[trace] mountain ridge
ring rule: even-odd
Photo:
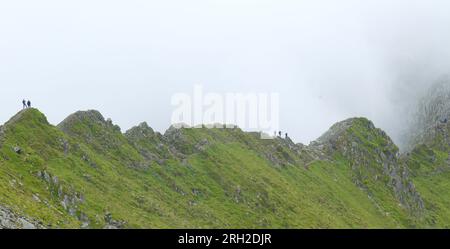
[[[405,160],[387,134],[365,118],[352,118],[336,123],[321,137],[309,145],[296,144],[289,139],[277,137],[271,140],[261,140],[258,133],[245,132],[238,128],[227,129],[213,128],[170,128],[163,134],[156,132],[144,122],[124,132],[109,119],[105,119],[100,112],[93,110],[75,112],[56,126],[49,124],[44,114],[35,109],[27,109],[18,113],[0,128],[0,181],[4,183],[0,190],[0,206],[30,220],[38,220],[43,227],[114,228],[154,228],[217,228],[221,227],[236,228],[363,227],[422,227],[445,226],[447,221],[436,223],[434,206],[439,205],[439,198],[423,199],[420,189],[429,190],[429,183],[424,184],[416,169],[409,166],[423,152],[419,150]],[[18,228],[17,222],[6,222],[11,215],[3,215],[3,224],[13,224]],[[418,178],[420,186],[418,191],[415,186]]]

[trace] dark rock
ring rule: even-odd
[[[14,146],[16,147],[13,147],[13,151],[18,154],[22,154],[23,152],[22,148],[18,146]]]

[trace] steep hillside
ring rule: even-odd
[[[433,84],[431,86],[428,91],[424,92],[413,113],[411,121],[405,125],[407,128],[404,135],[406,142],[405,146],[406,151],[410,151],[418,144],[425,142],[425,140],[432,138],[428,135],[434,132],[436,124],[450,122],[450,77],[448,76],[440,79]]]
[[[445,217],[447,201],[439,202],[442,196],[436,196],[426,175],[431,169],[422,169],[430,163],[418,161],[428,159],[428,151],[418,151],[413,157],[400,159],[398,149],[387,135],[365,118],[354,118],[338,123],[311,145],[294,144],[289,138],[261,139],[259,134],[244,132],[240,129],[170,128],[163,134],[153,131],[148,124],[143,123],[123,133],[119,128],[96,111],[76,112],[56,126],[49,124],[45,116],[36,109],[27,109],[20,112],[0,128],[0,227],[71,228],[386,228],[447,226],[446,217],[437,221],[436,214]],[[438,153],[437,160],[445,161],[444,156]],[[445,189],[445,175],[440,178]],[[414,164],[411,173],[407,164]]]
[[[416,130],[412,135],[411,151],[406,154],[403,159],[409,167],[412,173],[412,178],[418,190],[422,195],[427,210],[426,215],[427,223],[433,226],[450,228],[450,142],[450,94],[449,79],[442,79],[432,86],[430,90],[423,98],[419,109],[417,113]]]

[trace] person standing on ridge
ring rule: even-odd
[[[23,109],[26,109],[27,108],[27,104],[25,99],[24,98],[22,102],[23,104]]]
[[[27,103],[28,108],[32,107],[31,106],[31,101],[29,99]]]

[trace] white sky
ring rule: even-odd
[[[450,71],[450,1],[426,0],[329,1],[271,0],[143,0],[109,1],[91,0],[64,1],[58,0],[0,1],[0,123],[5,122],[21,108],[21,100],[28,97],[55,125],[77,110],[96,109],[111,118],[125,130],[145,120],[156,130],[163,131],[169,126],[173,108],[170,104],[170,97],[177,92],[193,92],[193,84],[202,84],[205,91],[216,92],[279,92],[281,99],[281,128],[298,142],[307,143],[327,130],[333,123],[352,116],[367,116],[395,138],[402,125],[405,109],[428,82]]]

